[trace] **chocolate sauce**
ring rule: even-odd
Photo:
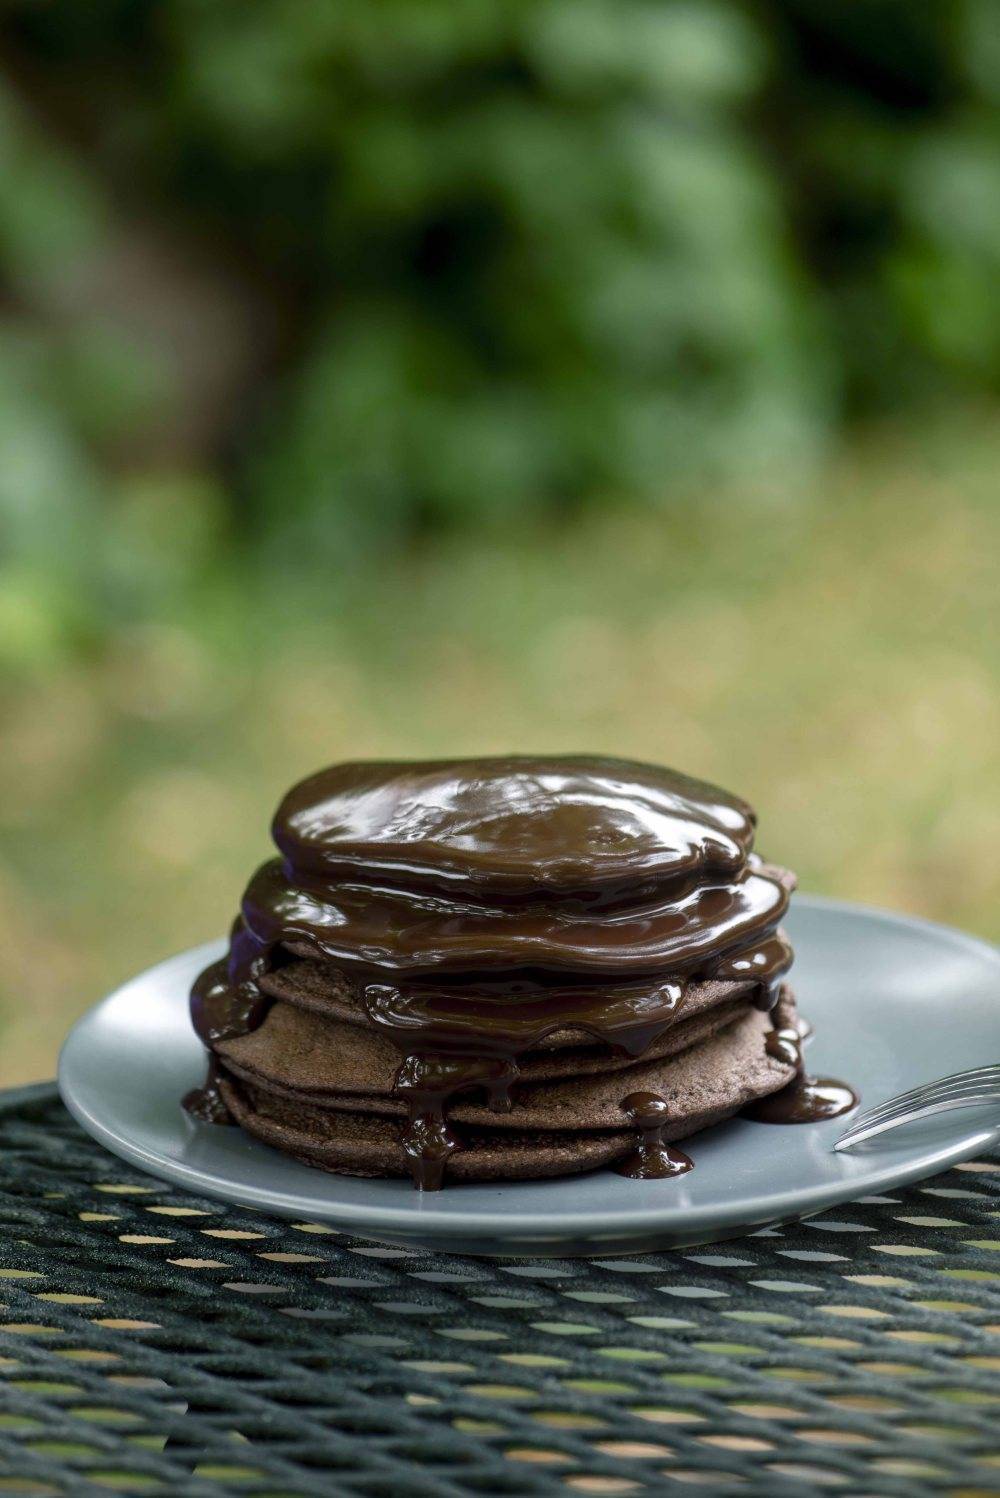
[[[803,1065],[798,1028],[771,1029],[765,1036],[765,1053],[788,1066],[793,1066],[799,1071]]]
[[[638,1142],[634,1151],[614,1166],[617,1173],[638,1180],[661,1179],[677,1176],[693,1169],[693,1163],[687,1155],[664,1142],[662,1136],[671,1116],[669,1106],[665,1099],[656,1093],[639,1091],[625,1097],[620,1106],[630,1119],[637,1132]]]
[[[512,1057],[534,1049],[555,1032],[570,1028],[582,1031],[632,1057],[640,1057],[673,1020],[682,1003],[686,986],[683,980],[667,980],[653,984],[569,986],[524,980],[491,984],[471,978],[467,986],[408,986],[404,989],[391,984],[367,984],[363,993],[369,1020],[407,1053],[416,1041],[433,1052],[472,1052],[484,1056]]]
[[[267,970],[270,952],[259,950],[237,917],[231,932],[229,955],[206,968],[195,981],[190,994],[190,1011],[194,1030],[209,1049],[214,1043],[248,1033],[257,1027],[263,1020],[268,1004],[257,983]]]
[[[790,945],[782,933],[776,931],[762,942],[720,960],[712,968],[712,977],[734,981],[754,980],[759,986],[754,1002],[760,1010],[769,1011],[773,1009],[779,997],[783,979],[794,961],[794,954]]]
[[[328,768],[294,786],[279,806],[271,831],[287,867],[326,884],[339,880],[385,883],[405,890],[458,890],[468,896],[522,899],[536,894],[604,899],[650,881],[654,886],[687,874],[702,884],[737,874],[746,864],[756,817],[745,800],[675,771],[612,758],[515,756],[477,760],[347,763]]]
[[[214,1054],[209,1053],[206,1081],[200,1086],[192,1089],[182,1098],[182,1105],[191,1116],[202,1122],[232,1126],[235,1122],[222,1096],[219,1086],[219,1064]]]
[[[203,1085],[188,1091],[181,1104],[191,1116],[203,1122],[230,1124],[235,1123],[220,1092],[218,1062],[212,1048],[215,1043],[249,1033],[261,1023],[269,1003],[256,982],[267,969],[267,956],[248,937],[238,917],[231,930],[229,956],[210,965],[196,979],[190,994],[190,1011],[193,1027],[208,1051],[207,1075]]]
[[[417,1112],[412,1114],[401,1136],[401,1143],[409,1164],[414,1184],[419,1190],[433,1191],[442,1189],[445,1169],[451,1154],[460,1147],[460,1143],[449,1127],[444,1117],[445,1097],[439,1096],[430,1101]]]
[[[845,1114],[858,1104],[858,1097],[848,1085],[833,1079],[814,1077],[805,1072],[801,1048],[803,1037],[799,1026],[792,1028],[769,1031],[765,1039],[765,1049],[769,1055],[797,1069],[794,1079],[780,1090],[750,1103],[742,1111],[742,1116],[755,1121],[776,1124],[795,1124],[815,1122]]]
[[[766,874],[744,869],[725,882],[660,886],[635,903],[596,909],[573,898],[489,904],[464,897],[371,884],[335,882],[323,886],[272,859],[255,873],[243,898],[242,917],[247,936],[260,952],[282,942],[332,962],[348,972],[380,972],[413,978],[429,974],[480,972],[509,968],[610,975],[675,972],[713,961],[721,951],[759,950],[762,938],[772,933],[788,905],[788,891]]]
[[[207,1047],[257,1027],[267,1010],[258,980],[286,953],[330,961],[352,981],[371,1023],[396,1045],[402,1058],[395,1089],[410,1105],[403,1143],[418,1185],[435,1190],[460,1140],[448,1130],[445,1105],[457,1093],[484,1089],[495,1107],[508,1103],[519,1057],[559,1030],[578,1030],[637,1058],[677,1019],[688,981],[710,977],[753,983],[761,1008],[772,1008],[793,955],[777,928],[788,904],[788,889],[752,851],[755,815],[742,799],[671,771],[614,759],[527,757],[409,764],[381,763],[338,765],[294,786],[280,806],[271,830],[282,857],[265,863],[249,882],[225,961],[205,971],[191,993],[192,1022]],[[194,1097],[192,1111],[217,1113],[210,1101]]]
[[[812,1123],[839,1116],[853,1109],[859,1101],[857,1094],[846,1084],[829,1078],[817,1078],[803,1073],[784,1088],[747,1106],[742,1112],[742,1116],[755,1121],[774,1124],[793,1124]]]
[[[402,1135],[402,1145],[409,1162],[415,1185],[421,1190],[438,1190],[442,1187],[444,1171],[451,1154],[461,1147],[461,1141],[450,1129],[444,1115],[445,1102],[470,1089],[484,1089],[494,1112],[510,1111],[510,1088],[517,1075],[517,1064],[512,1058],[494,1059],[467,1056],[455,1058],[409,1055],[396,1073],[395,1090],[408,1104],[408,1120]]]

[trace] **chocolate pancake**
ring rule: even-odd
[[[648,1092],[665,1100],[669,1116],[660,1133],[662,1142],[683,1139],[731,1116],[752,1100],[778,1091],[794,1079],[795,1066],[768,1054],[762,1041],[770,1026],[767,1015],[746,1007],[741,1016],[705,1041],[669,1058],[635,1064],[615,1076],[610,1090],[605,1077],[540,1084],[527,1090],[523,1103],[515,1098],[509,1115],[492,1115],[485,1107],[454,1107],[450,1116],[463,1123],[460,1146],[447,1158],[448,1178],[472,1181],[531,1178],[576,1173],[623,1159],[635,1149],[635,1130],[627,1122],[620,1103],[637,1092]],[[324,1169],[355,1175],[406,1175],[412,1169],[399,1122],[370,1112],[344,1112],[307,1097],[234,1077],[225,1068],[220,1085],[224,1098],[242,1126],[261,1140]]]
[[[669,1142],[772,1095],[801,1071],[797,1034],[778,1000],[793,954],[780,926],[795,880],[754,853],[755,815],[743,799],[670,770],[620,760],[573,756],[335,765],[290,790],[271,828],[281,856],[262,865],[247,885],[225,960],[206,969],[191,990],[191,1020],[210,1054],[209,1079],[184,1102],[197,1117],[236,1120],[263,1139],[331,1168],[357,1173],[412,1173],[415,1184],[432,1190],[448,1179],[486,1179],[561,1173],[628,1156],[622,1170],[642,1177],[676,1174],[692,1162],[670,1153]],[[795,1098],[769,1105],[765,1116],[800,1121],[814,1107],[802,1088]]]
[[[383,1097],[387,1113],[405,1115],[407,1106],[393,1093],[401,1059],[395,1047],[375,1030],[324,1019],[315,1013],[275,1002],[261,1026],[249,1035],[220,1043],[217,1050],[228,1070],[251,1081],[276,1084],[308,1094]],[[523,1057],[518,1066],[518,1092],[522,1092],[525,1083],[591,1076],[601,1077],[636,1064],[632,1058],[600,1046],[583,1046],[556,1051],[540,1049]],[[746,996],[734,998],[682,1019],[643,1053],[643,1061],[674,1055],[707,1038],[747,1012]],[[461,1111],[457,1102],[452,1105],[451,1116],[457,1118]]]
[[[371,1029],[371,1021],[362,995],[344,974],[330,965],[314,961],[295,961],[268,974],[260,980],[261,991],[274,1000],[356,1028]],[[683,1004],[677,1008],[675,1023],[683,1023],[703,1011],[751,994],[755,985],[750,981],[705,980],[690,982],[686,987]],[[592,1035],[578,1026],[564,1026],[544,1036],[530,1054],[535,1061],[538,1052],[557,1051],[594,1043]],[[600,1056],[607,1057],[607,1045],[595,1047]],[[605,984],[600,991],[603,1000],[610,992]],[[654,986],[646,982],[645,993],[651,996]]]

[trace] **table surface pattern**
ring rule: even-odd
[[[778,1497],[829,1489],[849,1497],[1000,1494],[1000,1155],[969,1162],[936,1179],[743,1239],[685,1252],[602,1260],[494,1260],[451,1257],[382,1246],[306,1222],[285,1222],[185,1194],[125,1166],[84,1136],[47,1085],[0,1095],[0,1494],[106,1495],[112,1492],[267,1498],[320,1495],[464,1498],[468,1495],[703,1492]]]

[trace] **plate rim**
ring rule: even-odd
[[[110,1152],[149,1173],[207,1197],[284,1216],[321,1212],[324,1221],[359,1233],[475,1239],[555,1241],[599,1233],[610,1243],[615,1238],[674,1227],[694,1236],[707,1230],[722,1236],[731,1228],[748,1230],[748,1213],[757,1226],[803,1217],[888,1187],[904,1186],[944,1170],[1000,1140],[1000,1123],[937,1149],[924,1151],[906,1165],[888,1164],[861,1178],[846,1175],[805,1188],[761,1193],[751,1201],[680,1209],[667,1203],[648,1207],[620,1208],[604,1215],[592,1208],[562,1212],[556,1217],[544,1212],[479,1209],[441,1211],[426,1205],[426,1193],[414,1193],[412,1206],[329,1202],[319,1203],[306,1196],[204,1177],[200,1168],[169,1159],[121,1135],[83,1105],[66,1080],[79,1037],[98,1012],[115,1001],[133,985],[179,963],[194,959],[208,961],[225,949],[224,937],[180,951],[130,977],[91,1007],[73,1025],[60,1048],[57,1085],[64,1104],[80,1126]],[[942,923],[880,907],[824,895],[797,894],[795,906],[854,915],[932,935],[995,963],[1000,984],[1000,949],[990,941]],[[576,1181],[601,1177],[597,1170],[573,1177]],[[497,1182],[496,1190],[522,1183]],[[319,1172],[328,1179],[337,1173]]]

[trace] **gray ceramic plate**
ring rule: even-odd
[[[180,1095],[202,1078],[204,1053],[189,1026],[186,993],[194,975],[223,949],[219,942],[179,955],[136,977],[89,1012],[70,1033],[60,1059],[59,1079],[63,1100],[82,1126],[106,1147],[141,1168],[198,1193],[388,1241],[476,1254],[525,1255],[611,1254],[692,1245],[733,1236],[932,1174],[974,1153],[1000,1135],[1000,1116],[961,1111],[890,1134],[849,1155],[831,1152],[844,1120],[785,1128],[735,1119],[685,1144],[697,1168],[677,1180],[633,1182],[606,1171],[552,1181],[453,1186],[441,1193],[421,1195],[403,1181],[355,1179],[305,1167],[234,1129],[195,1123],[179,1108]],[[945,1073],[1000,1059],[1000,951],[954,930],[857,906],[798,896],[788,923],[797,953],[794,977],[801,1010],[817,1028],[809,1069],[852,1081],[866,1106]]]

